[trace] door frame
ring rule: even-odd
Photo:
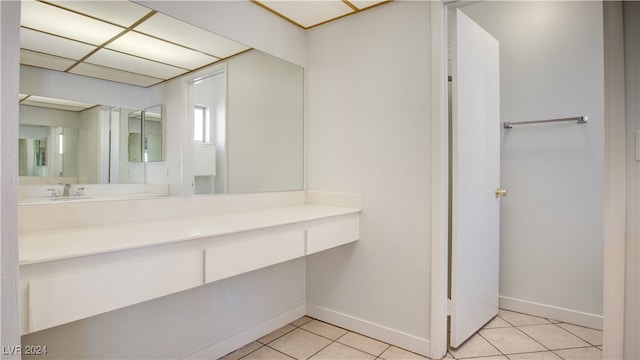
[[[625,229],[625,165],[624,60],[624,50],[622,26],[623,22],[622,3],[603,1],[605,61],[605,167],[604,206],[604,304],[603,359],[623,358],[624,320]],[[448,234],[449,152],[447,69],[447,12],[449,8],[470,4],[454,1],[438,0],[430,2],[431,40],[431,110],[432,170],[431,275],[430,357],[436,359],[444,357],[447,351],[448,281]]]

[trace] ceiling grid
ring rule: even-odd
[[[248,47],[129,1],[45,1],[23,0],[21,16],[21,64],[61,71],[140,86],[148,87],[219,61],[249,49]]]
[[[151,86],[185,74],[246,51],[249,47],[127,0],[94,1],[46,0],[21,0],[20,63],[26,65],[145,87]],[[346,16],[386,3],[391,0],[251,0],[251,2],[304,29],[309,29]],[[41,106],[51,100],[21,93],[20,103]],[[94,106],[90,104],[61,105],[54,102],[51,106],[68,110]]]

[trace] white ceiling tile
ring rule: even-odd
[[[147,87],[163,81],[163,80],[147,76],[125,72],[119,70],[86,63],[81,63],[68,72],[72,73],[116,82],[118,82],[130,84],[138,86]]]
[[[366,9],[366,8],[386,2],[390,1],[388,0],[361,0],[351,1],[351,0],[348,2],[355,6],[360,10]]]
[[[22,104],[27,105],[46,107],[72,111],[80,111],[96,106],[96,104],[92,104],[52,98],[37,96],[31,96],[22,102]]]
[[[215,62],[219,59],[163,41],[135,32],[130,32],[108,44],[107,48],[149,59],[187,69],[194,69]]]
[[[340,0],[318,1],[307,1],[295,0],[289,1],[275,0],[257,1],[285,17],[304,27],[310,27],[329,20],[352,13],[355,11]]]
[[[20,62],[21,64],[61,71],[64,71],[75,63],[75,61],[63,58],[45,54],[35,52],[27,50],[20,50]]]
[[[124,34],[106,45],[107,49],[100,50],[88,59],[89,63],[79,64],[69,72],[73,73],[146,87],[210,64],[248,49],[248,47],[160,13],[156,13],[128,33],[124,33],[125,29],[149,14],[151,10],[133,2],[122,0],[75,1],[71,0],[49,0],[45,1],[22,0],[21,59],[22,64],[55,70],[64,71],[95,49],[97,45],[102,45],[119,35]],[[317,1],[307,0],[267,0],[258,2],[306,28],[346,15],[357,12],[340,0]],[[386,1],[383,0],[355,0],[349,3],[361,10]]]
[[[169,79],[187,72],[187,70],[156,62],[106,49],[101,49],[85,60],[86,62],[113,68],[117,68],[123,70],[131,72],[163,79]]]
[[[78,60],[85,56],[95,49],[97,47],[90,45],[74,41],[21,27],[20,34],[20,46],[21,48],[54,55],[71,59]]]
[[[249,49],[249,47],[213,33],[163,14],[157,13],[147,20],[135,28],[135,30],[159,38],[194,49],[198,50],[219,58],[225,58]]]
[[[81,1],[75,0],[71,1],[65,0],[48,0],[49,2],[68,9],[126,27],[130,26],[153,10],[129,1],[120,0],[100,1]]]
[[[102,44],[123,31],[123,28],[74,13],[40,2],[28,0],[22,2],[21,21],[21,25],[26,27],[96,45]]]

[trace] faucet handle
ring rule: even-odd
[[[51,192],[51,198],[53,198],[57,196],[57,194],[56,189],[50,188],[46,190]]]
[[[80,187],[76,189],[75,195],[77,196],[81,196],[80,192],[85,190],[85,188],[84,187]]]

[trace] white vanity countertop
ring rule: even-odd
[[[299,205],[294,206],[267,208],[254,210],[156,220],[152,221],[131,222],[43,231],[24,232],[19,234],[19,265],[25,265],[144,247],[261,229],[342,215],[358,213],[362,210],[357,208],[316,205]]]

